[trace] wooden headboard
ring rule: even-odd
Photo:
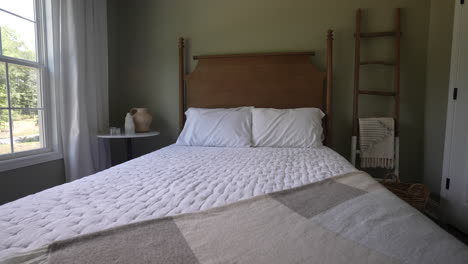
[[[228,108],[244,106],[250,106],[270,108],[287,108],[316,107],[322,109],[326,114],[324,121],[326,145],[331,146],[331,125],[332,111],[331,107],[332,87],[332,65],[333,31],[329,30],[327,36],[327,64],[326,71],[321,70],[311,63],[311,56],[314,56],[314,52],[300,52],[252,54],[194,56],[193,59],[198,61],[196,68],[189,74],[185,74],[184,55],[184,38],[179,38],[179,115],[180,127],[182,130],[185,120],[184,112],[190,107],[211,108]]]

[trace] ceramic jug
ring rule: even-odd
[[[133,108],[130,110],[130,114],[132,115],[135,127],[135,132],[140,133],[150,132],[150,128],[152,121],[152,117],[147,108]]]

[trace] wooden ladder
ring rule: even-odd
[[[358,128],[359,95],[389,96],[394,97],[394,108],[395,130],[395,151],[396,155],[395,160],[395,173],[398,177],[399,157],[399,144],[400,110],[400,52],[401,28],[400,18],[401,16],[401,8],[395,9],[394,22],[394,27],[393,31],[377,32],[361,32],[361,9],[356,10],[356,19],[355,46],[354,80],[353,112],[352,129],[352,138],[351,161],[354,166],[356,162],[356,154],[360,154],[356,147],[357,146]],[[389,92],[384,91],[362,90],[359,88],[360,80],[360,69],[361,65],[377,65],[394,66],[394,90]],[[394,61],[376,61],[378,60],[361,61],[360,53],[361,47],[361,39],[376,38],[380,38],[383,37],[391,37],[394,41]]]

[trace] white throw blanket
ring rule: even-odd
[[[395,156],[394,147],[394,118],[381,117],[383,118],[359,118],[359,133],[360,131],[359,139],[361,163],[361,168],[385,168],[389,169],[394,167],[394,160]]]

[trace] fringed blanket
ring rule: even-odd
[[[468,263],[468,248],[420,213],[389,192],[365,173],[352,173],[293,189],[261,196],[205,211],[141,222],[53,243],[47,248],[40,249],[30,254],[40,263],[244,263],[437,263]],[[24,255],[10,260],[10,263],[28,258]]]
[[[394,145],[394,118],[359,118],[359,137],[361,168],[385,168],[389,169],[394,167],[394,160],[395,156]]]

